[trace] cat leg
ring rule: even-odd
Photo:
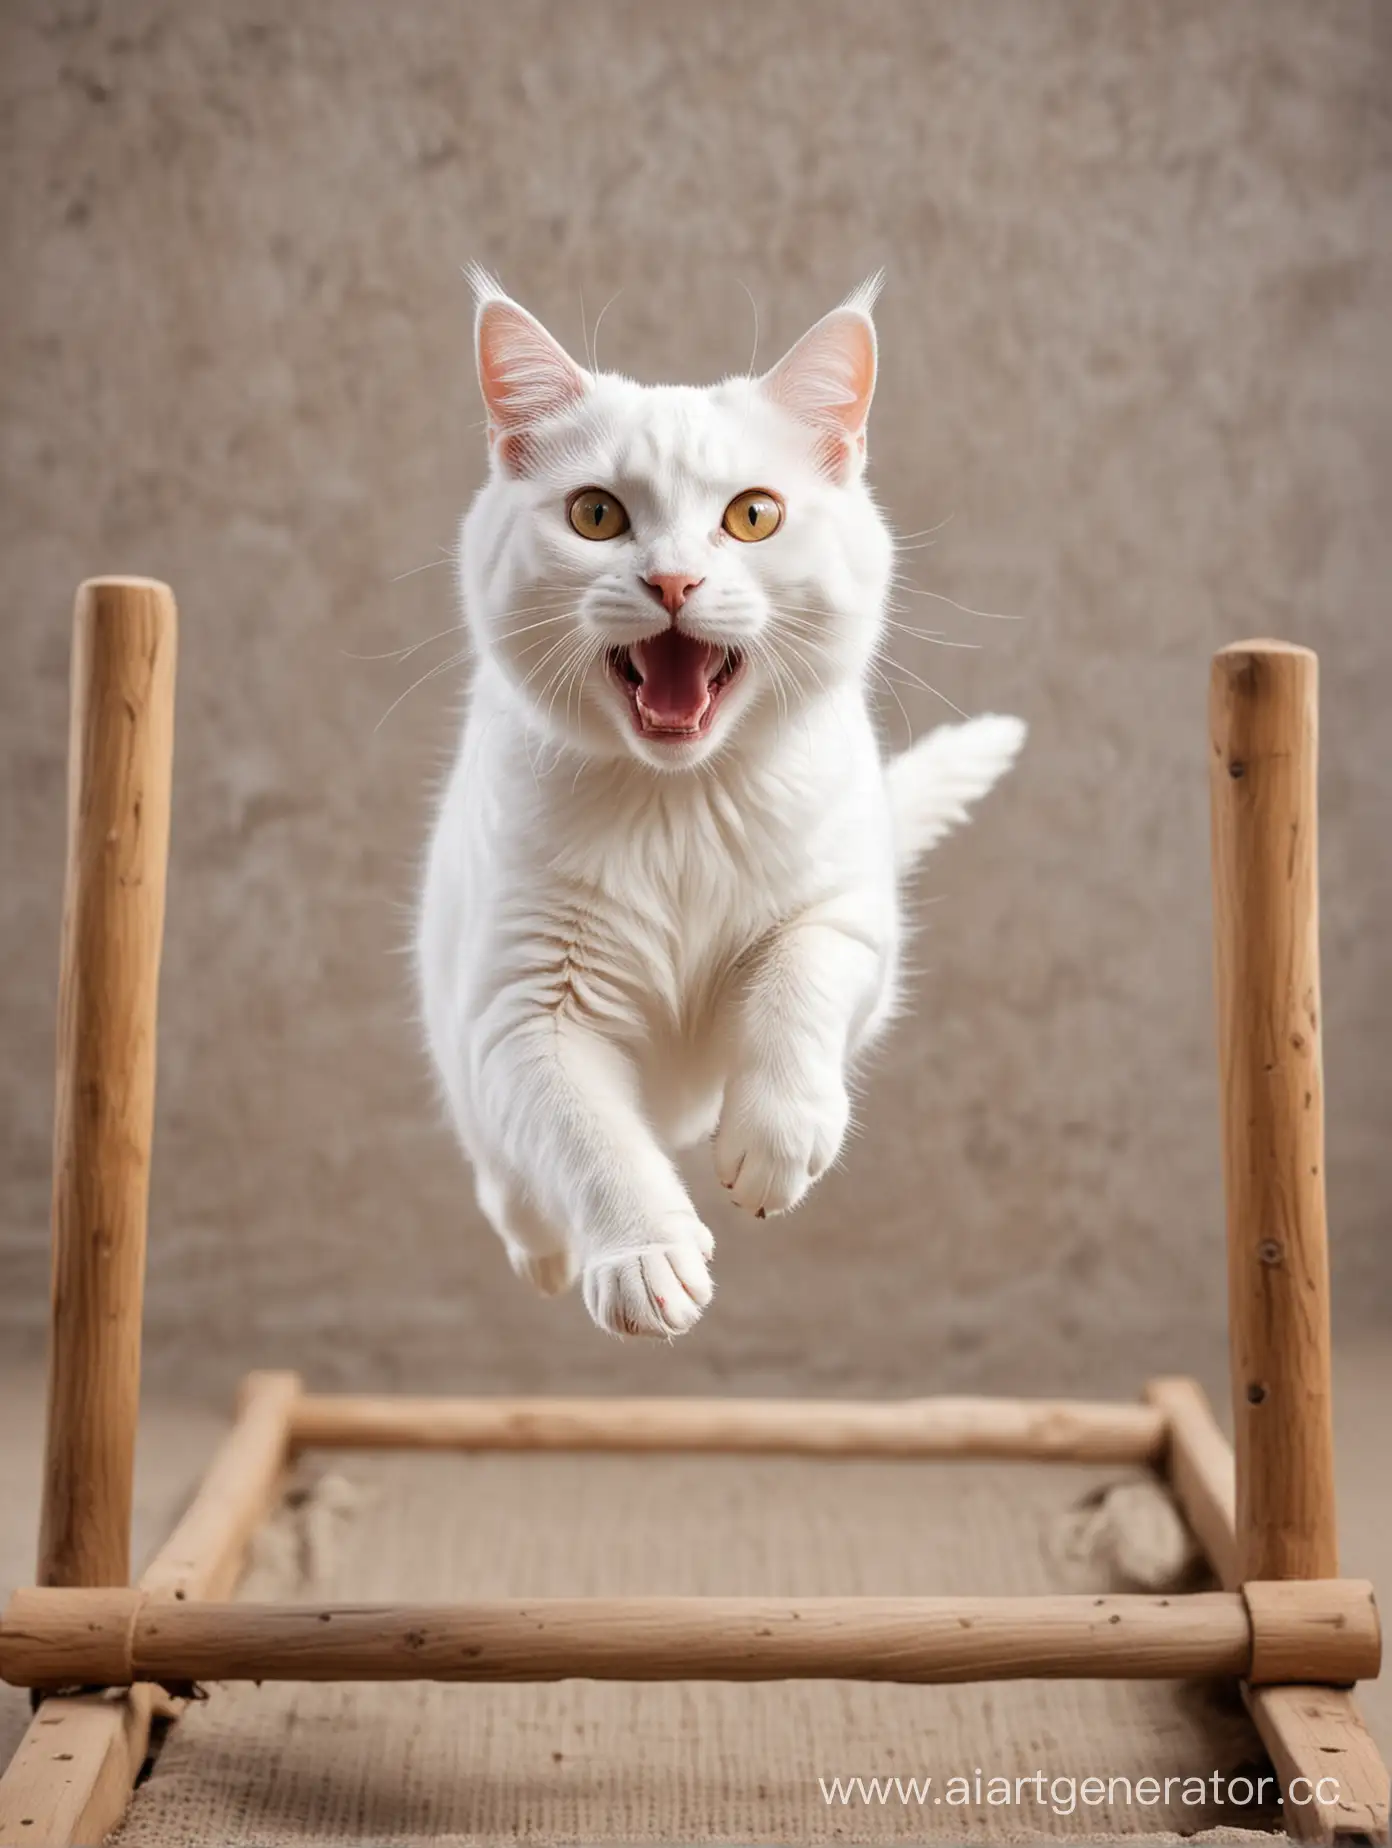
[[[592,1317],[607,1332],[667,1337],[684,1332],[696,1322],[713,1293],[707,1267],[714,1241],[698,1216],[670,1159],[661,1149],[639,1106],[637,1071],[622,1051],[565,1014],[548,1014],[519,1023],[493,1040],[480,1063],[477,1090],[491,1141],[509,1171],[527,1175],[527,1195],[543,1222],[566,1229],[566,1243]]]
[[[762,1217],[790,1210],[838,1155],[851,1114],[846,1082],[847,1060],[886,988],[885,956],[871,934],[837,922],[805,918],[778,929],[758,947],[729,1003],[730,1059],[723,1106],[714,1142],[715,1171],[738,1205]]]
[[[503,1179],[496,1170],[476,1164],[476,1193],[479,1206],[502,1242],[514,1272],[544,1295],[557,1295],[568,1289],[575,1280],[575,1267],[563,1234],[547,1221],[517,1183]]]

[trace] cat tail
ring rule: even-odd
[[[1025,740],[1027,728],[1023,719],[1000,715],[984,715],[963,723],[940,725],[887,764],[886,779],[895,836],[896,864],[905,872],[954,828],[968,821],[970,807],[987,794],[1013,764]]]

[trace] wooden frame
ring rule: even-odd
[[[1361,1723],[1349,1684],[1378,1671],[1381,1636],[1370,1586],[1338,1577],[1332,1465],[1316,880],[1316,660],[1308,651],[1265,640],[1223,649],[1212,664],[1210,725],[1216,968],[1226,1190],[1235,1456],[1194,1382],[1153,1380],[1137,1405],[946,1398],[887,1404],[651,1400],[400,1400],[307,1394],[293,1374],[250,1374],[233,1424],[185,1516],[134,1587],[130,1585],[129,1534],[154,1068],[154,1034],[169,813],[176,613],[169,589],[145,579],[97,579],[79,589],[75,619],[68,855],[59,1012],[49,1410],[37,1587],[16,1593],[0,1624],[0,1675],[43,1696],[0,1789],[0,1845],[98,1842],[121,1818],[158,1717],[174,1719],[197,1679],[776,1679],[817,1676],[933,1682],[1030,1677],[1237,1677],[1283,1784],[1288,1830],[1306,1841],[1388,1837],[1388,1774]],[[1164,1474],[1223,1589],[1168,1597],[505,1600],[441,1607],[229,1604],[248,1541],[296,1450],[337,1446],[445,1449],[672,1449],[918,1458],[966,1456],[1152,1465]]]

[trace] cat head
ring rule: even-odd
[[[706,387],[650,386],[580,367],[533,316],[475,271],[477,362],[488,419],[490,474],[465,518],[461,558],[466,611],[477,649],[496,664],[548,733],[591,755],[631,754],[661,772],[688,770],[723,749],[796,721],[801,706],[864,674],[880,637],[893,543],[863,480],[867,419],[877,374],[872,281],[822,319],[767,373]]]

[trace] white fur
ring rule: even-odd
[[[893,541],[861,478],[865,420],[875,367],[869,291],[829,315],[764,379],[734,378],[712,388],[650,387],[578,368],[534,320],[478,275],[480,368],[490,415],[493,467],[463,522],[461,591],[477,662],[459,752],[436,820],[418,925],[418,964],[428,1038],[460,1139],[474,1166],[479,1201],[519,1273],[550,1293],[579,1278],[591,1316],[609,1332],[672,1335],[691,1327],[709,1301],[711,1240],[673,1163],[672,1152],[713,1137],[715,1169],[738,1205],[758,1215],[788,1211],[838,1155],[849,1120],[848,1071],[894,1010],[902,931],[897,879],[1011,764],[1025,733],[1019,720],[992,717],[935,731],[886,768],[867,702],[866,677],[882,636]],[[642,578],[662,571],[702,578],[678,617],[695,635],[745,652],[707,737],[675,743],[641,737],[604,657],[667,626]],[[751,487],[778,493],[787,515],[772,539],[745,545],[720,531],[726,503]],[[623,538],[594,543],[569,528],[567,496],[592,485],[619,496],[632,522]]]

